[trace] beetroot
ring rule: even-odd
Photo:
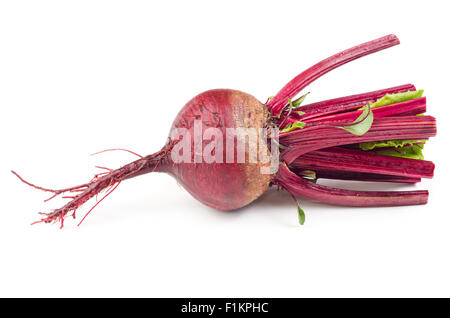
[[[224,151],[221,158],[215,162],[208,163],[203,160],[199,163],[192,162],[177,164],[171,163],[171,158],[167,157],[160,163],[159,170],[167,172],[175,177],[181,185],[197,199],[203,203],[217,209],[224,210],[233,210],[244,206],[255,200],[267,190],[273,176],[269,174],[262,174],[260,170],[263,165],[260,161],[253,163],[248,162],[248,155],[245,163],[239,163],[234,160],[227,164]],[[248,128],[262,128],[267,127],[272,123],[266,107],[251,95],[239,91],[219,89],[207,91],[197,96],[187,103],[177,116],[172,126],[171,132],[177,128],[187,128],[192,136],[194,135],[194,119],[202,122],[203,126],[216,128],[226,137],[226,129],[239,127]],[[233,150],[237,155],[237,141]]]
[[[428,191],[381,192],[340,190],[316,184],[318,178],[350,180],[414,183],[433,176],[434,164],[420,159],[424,141],[436,134],[435,118],[428,116],[415,116],[426,111],[426,98],[411,84],[329,100],[304,106],[300,105],[306,96],[292,100],[303,88],[328,71],[357,58],[399,44],[398,39],[392,34],[341,52],[320,62],[296,77],[264,105],[249,94],[235,90],[221,89],[207,91],[195,97],[182,108],[172,125],[167,143],[161,150],[151,155],[140,158],[118,169],[109,169],[96,175],[90,182],[74,187],[57,190],[40,187],[30,183],[13,172],[23,182],[38,189],[52,193],[52,198],[64,194],[70,201],[64,206],[49,213],[40,213],[44,216],[38,222],[49,222],[60,221],[62,226],[66,216],[73,215],[87,201],[101,192],[106,194],[86,213],[80,224],[96,205],[117,188],[121,181],[152,172],[164,172],[173,176],[191,195],[204,204],[220,210],[234,210],[247,205],[263,194],[271,184],[287,190],[297,202],[294,195],[331,204],[353,206],[388,206],[422,204],[427,203]],[[298,206],[300,222],[304,222],[304,214]]]

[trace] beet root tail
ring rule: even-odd
[[[62,228],[64,224],[64,220],[67,216],[71,216],[75,219],[77,210],[94,196],[104,193],[103,197],[94,204],[84,216],[78,224],[79,226],[93,209],[116,189],[123,180],[129,179],[137,176],[155,171],[160,167],[162,162],[168,155],[174,144],[171,140],[159,152],[146,156],[114,170],[110,169],[104,172],[95,175],[93,179],[87,183],[72,187],[57,190],[41,187],[27,181],[14,171],[11,172],[20,179],[20,181],[36,189],[54,194],[44,202],[48,201],[60,195],[66,194],[63,198],[71,200],[63,206],[50,212],[40,212],[43,218],[31,224],[42,223],[49,223],[60,222]]]

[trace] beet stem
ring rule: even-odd
[[[407,178],[433,178],[434,164],[429,161],[394,157],[376,154],[360,150],[337,147],[333,147],[314,151],[304,154],[293,161],[290,167],[296,170],[312,170],[319,174],[323,171],[326,175],[335,172],[343,174],[348,173],[368,173],[377,175],[402,177]]]
[[[323,116],[345,111],[357,109],[368,104],[368,103],[376,101],[387,94],[392,94],[416,90],[415,86],[411,84],[405,84],[398,86],[384,89],[370,92],[336,98],[310,104],[301,106],[297,110],[304,112],[304,115],[298,116],[298,114],[294,113],[292,115],[294,121],[300,120],[304,121]]]
[[[415,178],[396,176],[374,173],[354,172],[350,171],[326,170],[320,170],[316,169],[315,171],[317,179],[324,179],[347,180],[354,181],[377,182],[402,183],[417,183],[421,181],[421,178]],[[299,171],[303,171],[304,169],[299,170],[295,168],[291,170],[299,176]]]
[[[428,191],[424,190],[412,191],[361,191],[347,190],[328,187],[308,181],[298,176],[289,169],[285,164],[281,164],[273,183],[280,186],[290,193],[304,198],[329,204],[345,206],[371,207],[388,206],[398,206],[423,204],[427,203],[428,197]]]
[[[282,157],[285,162],[289,164],[301,155],[315,150],[337,146],[364,142],[386,140],[398,140],[403,139],[424,140],[436,135],[436,122],[433,116],[395,116],[375,119],[370,130],[362,136],[356,136],[349,133],[342,129],[330,126],[318,126],[302,129],[294,130],[280,135],[280,144],[287,147],[281,151]]]
[[[410,116],[420,114],[426,112],[426,97],[422,97],[415,99],[406,101],[383,106],[381,107],[373,108],[372,110],[374,118],[378,118],[392,116],[402,116],[406,115]],[[302,119],[308,126],[313,125],[323,124],[332,125],[339,125],[340,122],[347,121],[352,121],[356,119],[364,110],[354,110],[341,113],[322,116],[309,119],[306,120]]]
[[[298,75],[281,89],[266,105],[274,117],[278,117],[288,103],[288,99],[292,99],[304,88],[318,78],[330,71],[344,64],[361,57],[396,45],[400,43],[398,39],[395,35],[391,34],[359,45],[336,54],[316,64]]]

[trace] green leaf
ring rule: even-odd
[[[387,94],[384,96],[380,98],[375,102],[373,103],[369,103],[371,108],[375,108],[392,104],[406,101],[422,97],[424,91],[422,90],[417,90],[415,91],[410,91],[398,93],[391,94]]]
[[[347,126],[338,126],[338,127],[358,136],[364,135],[371,128],[373,121],[374,117],[371,109],[367,104],[364,108],[364,110],[358,118],[353,122],[354,124]]]
[[[349,126],[339,127],[348,131],[353,134],[360,136],[366,133],[370,128],[373,122],[373,114],[371,109],[392,104],[414,99],[422,97],[423,93],[423,90],[419,90],[415,91],[409,91],[400,93],[388,94],[380,98],[375,102],[362,107],[358,110],[364,110],[364,112],[359,116],[354,125]]]
[[[305,127],[306,123],[300,121],[296,121],[298,122],[290,123],[287,125],[286,125],[284,129],[279,132],[282,133],[283,133],[291,131],[295,129],[299,128],[301,129]]]
[[[371,151],[378,154],[412,159],[423,160],[424,158],[422,151],[426,140],[389,140],[387,141],[381,141],[360,143],[359,148],[366,151]],[[390,148],[388,149],[377,149],[379,148]]]
[[[379,150],[375,151],[374,152],[381,155],[391,156],[405,158],[409,159],[424,160],[424,158],[421,147],[417,145],[410,145],[412,146],[407,146],[399,148],[395,148]]]
[[[304,225],[306,217],[304,212],[298,204],[297,205],[297,209],[299,221],[300,225]]]
[[[381,148],[392,147],[397,148],[401,147],[410,146],[419,143],[424,144],[426,140],[389,140],[385,141],[379,141],[369,142],[359,143],[359,148],[363,150],[372,150],[376,148]]]
[[[300,172],[300,175],[311,179],[316,179],[316,175],[315,171],[309,170],[304,170]]]
[[[305,94],[299,98],[293,101],[292,102],[292,106],[295,108],[299,107],[305,99],[309,93],[309,92]]]

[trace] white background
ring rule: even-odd
[[[444,1],[328,1],[324,2],[246,1],[2,1],[0,5],[0,96],[1,122],[0,296],[240,296],[244,297],[357,296],[450,296],[450,233],[448,148],[449,122],[448,76],[449,71],[448,8]],[[135,158],[125,153],[106,153],[92,158],[89,154],[106,148],[123,147],[144,154],[155,152],[164,144],[171,123],[180,108],[196,94],[211,88],[236,88],[252,94],[262,101],[275,93],[296,74],[320,60],[341,50],[390,33],[396,33],[402,42],[400,46],[360,59],[331,72],[310,86],[309,102],[403,84],[411,82],[426,92],[429,113],[438,117],[438,136],[426,145],[426,158],[436,162],[436,177],[411,188],[430,189],[429,205],[400,208],[357,208],[335,207],[300,200],[308,218],[305,226],[299,227],[295,207],[286,194],[270,191],[252,205],[236,212],[219,212],[199,204],[169,176],[161,174],[147,175],[124,183],[88,217],[80,228],[69,218],[63,231],[56,225],[29,225],[38,218],[36,212],[58,207],[62,201],[43,203],[47,195],[18,182],[10,172],[13,168],[39,185],[58,188],[83,183],[94,174],[94,164],[117,167]],[[404,189],[397,185],[343,184],[335,181],[337,186],[361,189]]]

